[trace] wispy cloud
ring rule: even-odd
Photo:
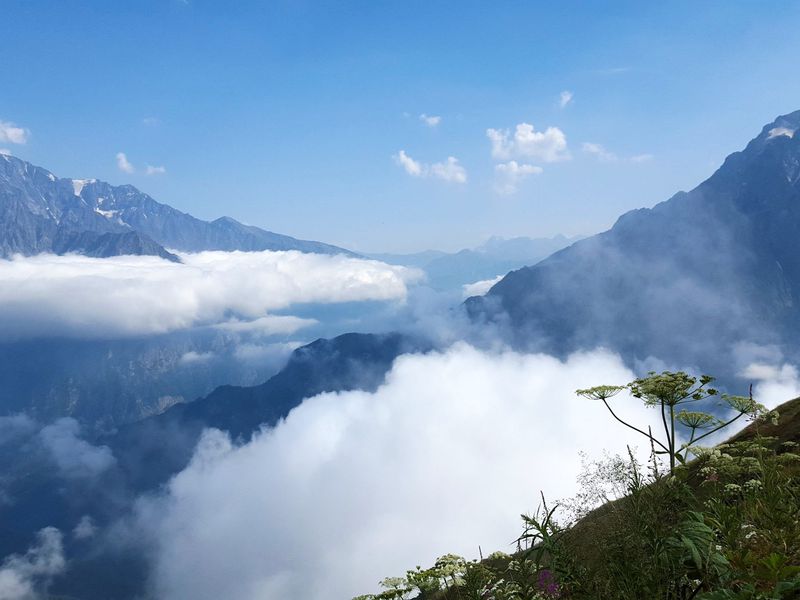
[[[653,155],[648,153],[640,154],[627,157],[619,157],[615,152],[610,151],[600,144],[585,141],[582,145],[582,151],[587,154],[591,155],[603,162],[627,162],[637,164],[647,162],[653,159]]]
[[[423,165],[406,154],[405,150],[401,150],[393,156],[395,162],[405,170],[409,175],[417,177],[423,175]]]
[[[565,90],[560,93],[559,102],[559,106],[563,109],[573,101],[574,95],[572,91]]]
[[[496,284],[503,279],[504,275],[498,275],[497,277],[490,279],[477,281],[472,283],[462,285],[462,297],[465,299],[473,296],[484,295]]]
[[[439,125],[442,119],[442,116],[438,116],[428,115],[423,113],[419,115],[419,119],[427,126],[433,128]]]
[[[508,162],[495,165],[495,172],[498,180],[495,186],[495,191],[501,194],[509,195],[516,193],[520,182],[531,175],[536,175],[544,172],[541,167],[528,164],[520,164],[513,160]]]
[[[513,157],[524,157],[537,159],[547,162],[555,162],[569,160],[571,156],[567,148],[567,141],[564,132],[557,127],[549,127],[544,131],[536,131],[533,125],[524,122],[517,125],[513,133],[508,130],[487,129],[486,134],[490,141],[492,155],[495,159],[506,160]]]
[[[784,127],[776,127],[771,129],[768,133],[768,139],[772,139],[776,137],[786,136],[785,137],[793,138],[795,134],[795,130]]]
[[[432,177],[440,179],[444,181],[458,183],[466,183],[468,178],[466,170],[459,162],[457,158],[450,156],[445,161],[429,164],[419,162],[408,155],[404,150],[401,150],[393,156],[394,161],[406,171],[410,175],[416,177]]]
[[[602,161],[617,161],[618,159],[617,155],[612,152],[608,151],[605,147],[600,144],[588,142],[584,142],[582,145],[582,149],[585,153],[593,155]]]
[[[154,126],[160,124],[160,119],[156,117],[150,116],[142,118],[142,124],[146,125],[147,126]]]
[[[48,527],[38,531],[35,545],[32,545],[24,555],[15,554],[4,559],[0,568],[0,597],[7,600],[33,600],[46,597],[46,588],[51,578],[62,573],[66,567],[63,546],[63,537],[60,531],[52,527]]]
[[[14,123],[0,120],[0,142],[19,144],[25,144],[27,141],[30,134],[29,130],[23,127],[18,126]]]
[[[129,161],[125,153],[123,152],[119,152],[116,154],[116,158],[118,169],[126,173],[130,174],[135,172],[135,168]]]
[[[626,66],[621,66],[619,67],[602,68],[594,70],[594,73],[601,75],[618,75],[630,72],[633,68]]]
[[[153,175],[164,174],[166,173],[166,168],[163,166],[157,166],[147,165],[146,167],[145,174],[149,176]]]

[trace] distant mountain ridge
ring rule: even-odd
[[[243,224],[229,217],[206,222],[161,203],[131,185],[114,186],[95,179],[61,179],[44,169],[3,153],[0,157],[0,257],[9,257],[15,254],[30,255],[46,252],[61,254],[72,252],[101,257],[129,254],[153,255],[177,262],[177,257],[165,248],[189,253],[210,250],[234,251],[291,250],[312,253],[354,255],[350,251],[320,242],[301,240]]]
[[[604,345],[634,361],[655,357],[672,364],[701,366],[716,373],[736,371],[736,360],[745,361],[743,344],[755,344],[751,350],[776,348],[787,356],[800,356],[800,235],[800,134],[800,111],[776,118],[742,151],[731,154],[711,177],[689,192],[681,192],[651,209],[639,209],[623,214],[609,231],[582,240],[537,264],[509,273],[484,296],[467,299],[466,306],[472,317],[503,324],[516,347],[562,353]]]
[[[457,288],[477,281],[491,279],[523,266],[533,265],[553,253],[582,238],[557,235],[549,238],[518,237],[509,239],[495,236],[479,246],[453,253],[432,250],[411,254],[371,254],[370,257],[392,264],[420,268],[427,274],[429,285],[440,290]]]

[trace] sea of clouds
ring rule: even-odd
[[[266,332],[285,333],[306,325],[303,320],[274,317],[266,318],[268,313],[304,303],[337,303],[375,301],[404,301],[407,295],[407,284],[421,279],[421,272],[376,261],[343,256],[301,253],[296,251],[230,252],[209,251],[195,254],[181,254],[181,264],[150,256],[126,256],[101,259],[76,255],[40,255],[0,261],[0,340],[61,336],[85,338],[98,337],[106,338],[158,334],[199,326],[219,324],[241,330],[250,326]]]

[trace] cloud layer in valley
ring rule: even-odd
[[[540,489],[551,499],[571,495],[580,465],[578,450],[624,452],[629,432],[613,424],[602,405],[574,397],[574,389],[601,383],[625,383],[634,376],[616,356],[603,351],[575,354],[563,362],[549,356],[482,352],[462,343],[442,353],[401,357],[377,393],[354,392],[326,394],[304,401],[286,420],[242,447],[234,447],[223,432],[207,431],[190,466],[169,483],[166,496],[141,502],[140,521],[156,540],[155,594],[166,600],[191,597],[199,600],[226,597],[253,600],[264,598],[345,598],[374,590],[377,580],[432,561],[448,551],[474,556],[478,547],[508,550],[519,529],[518,513],[535,509]],[[622,412],[644,425],[657,423],[655,412],[619,397]]]
[[[420,278],[420,272],[374,261],[342,256],[267,251],[263,252],[210,252],[182,255],[183,263],[173,263],[156,257],[130,256],[101,259],[74,255],[63,256],[43,255],[0,260],[0,339],[5,340],[42,336],[62,336],[88,338],[156,334],[203,325],[217,325],[239,330],[249,327],[284,334],[314,321],[289,317],[265,318],[268,312],[283,309],[298,303],[334,303],[368,301],[404,301],[407,293],[407,284]]]

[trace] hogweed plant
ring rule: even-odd
[[[715,379],[706,375],[696,378],[684,372],[665,371],[659,374],[651,371],[646,377],[637,379],[623,386],[603,385],[575,391],[579,395],[588,399],[601,401],[617,421],[647,438],[656,455],[666,455],[669,461],[670,474],[674,472],[677,465],[686,463],[689,451],[705,438],[727,427],[742,417],[757,418],[765,416],[768,412],[764,406],[754,401],[751,390],[749,397],[724,394],[709,386]],[[609,400],[626,390],[635,398],[642,400],[646,406],[655,408],[660,411],[663,428],[663,436],[654,434],[650,428],[646,431],[621,418],[613,409]],[[716,397],[735,412],[731,418],[720,419],[710,412],[688,409]],[[681,429],[688,434],[688,441],[680,442],[677,437]]]
[[[711,377],[696,378],[683,373],[664,372],[637,379],[625,386],[603,386],[577,391],[582,396],[603,402],[614,418],[645,437],[651,446],[651,468],[639,462],[630,447],[627,456],[584,457],[577,496],[549,506],[543,495],[537,512],[522,516],[523,530],[510,554],[496,553],[470,561],[455,555],[442,555],[431,568],[409,570],[404,578],[385,578],[377,595],[359,596],[357,600],[652,600],[800,600],[800,447],[791,418],[800,418],[800,399],[777,424],[778,415],[755,402],[752,396],[724,396],[711,386]],[[625,421],[610,401],[626,389],[634,397],[659,410],[663,429],[656,432]],[[756,420],[756,425],[730,441],[708,449],[698,444],[745,416]],[[733,410],[733,415],[723,419],[696,407],[716,397]],[[668,458],[671,477],[664,477],[658,463]],[[566,509],[569,520],[560,524],[555,517]],[[769,439],[761,429],[781,434]],[[764,419],[771,418],[774,426],[765,426]]]

